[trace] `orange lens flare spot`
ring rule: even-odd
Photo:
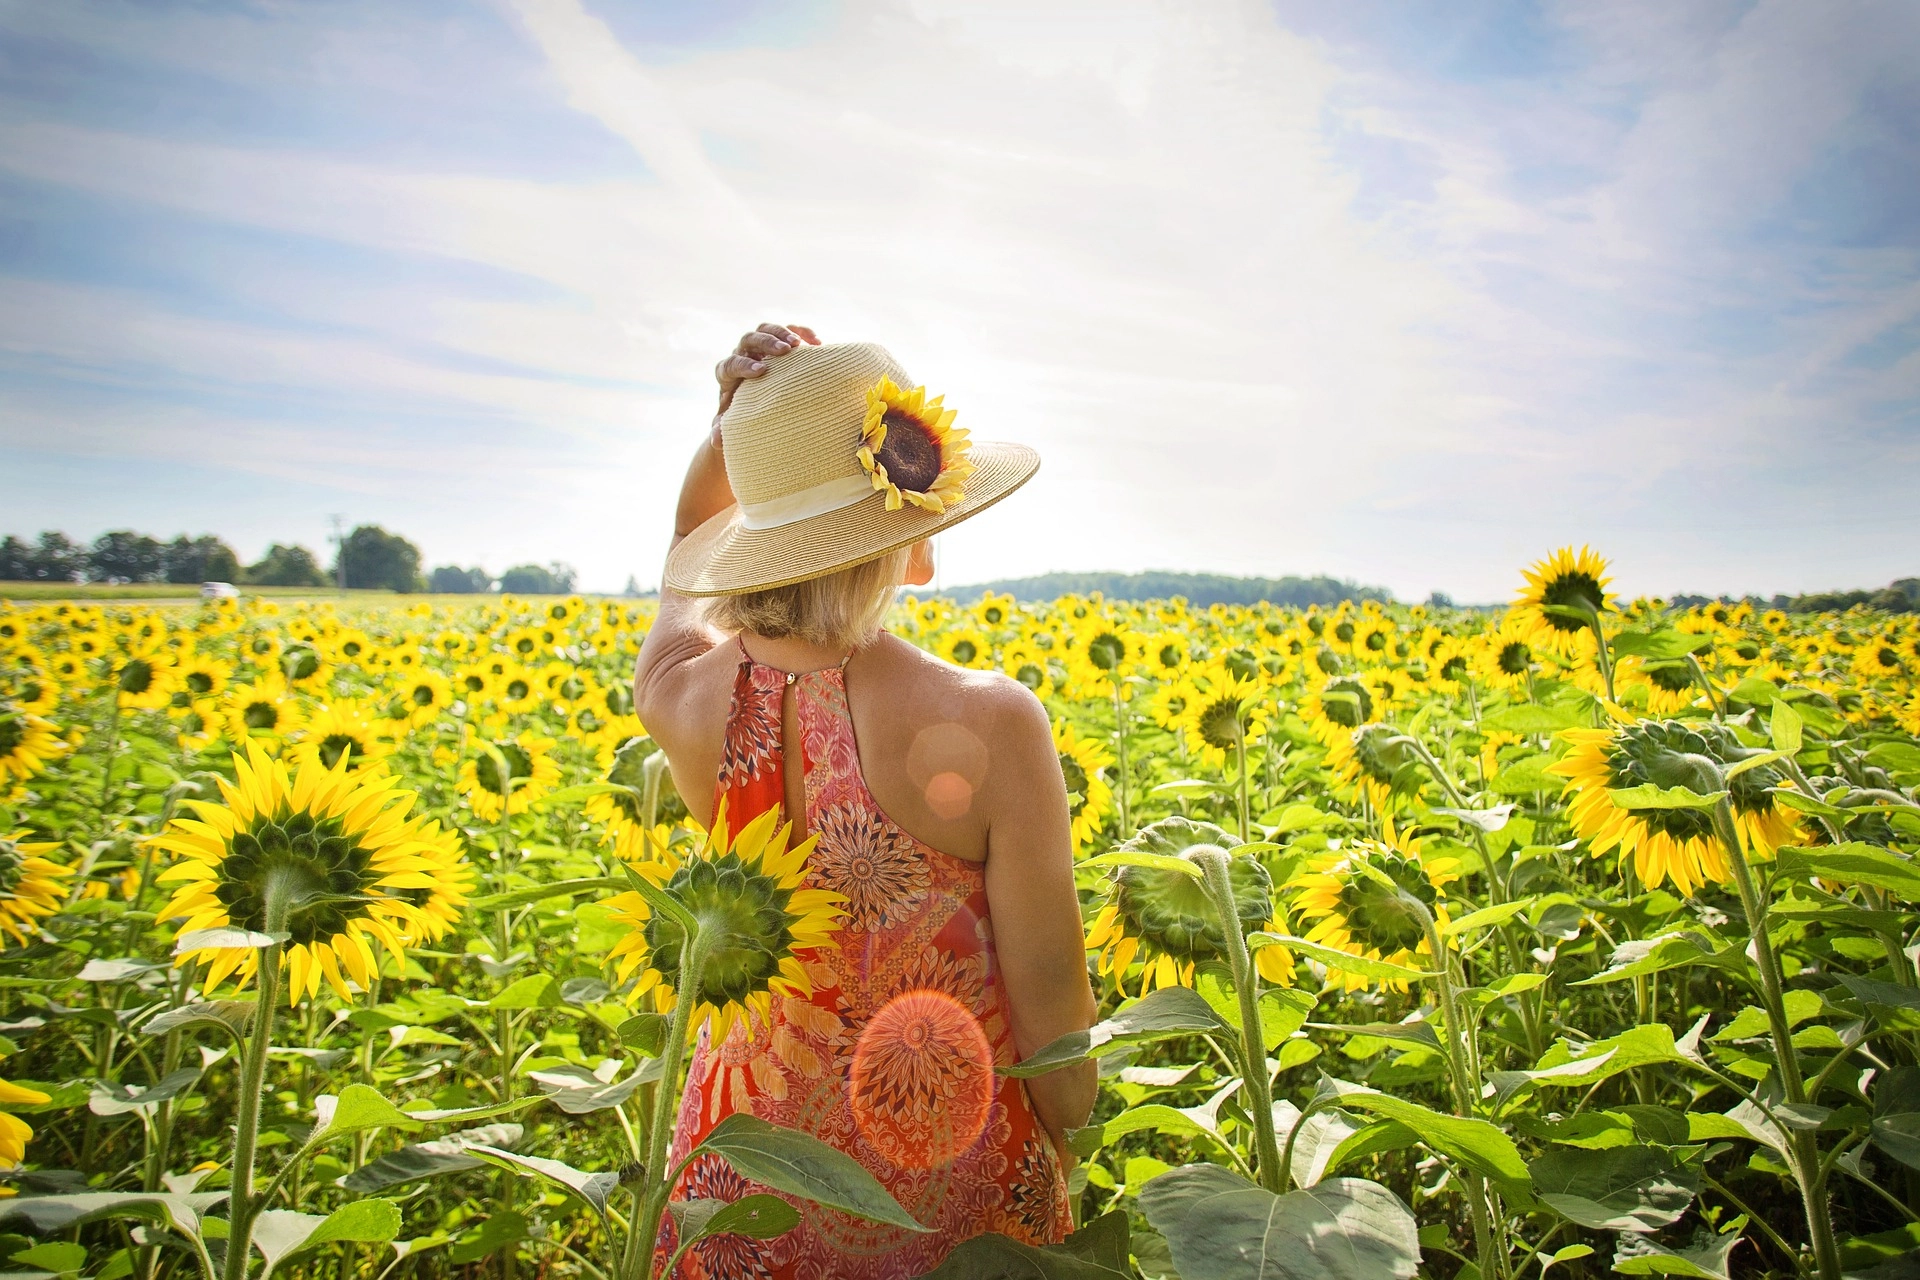
[[[891,1163],[900,1168],[927,1169],[950,1165],[976,1143],[985,1128],[994,1088],[992,1051],[983,1029],[970,1012],[953,997],[942,992],[924,989],[905,992],[887,1003],[868,1022],[857,1043],[850,1078],[851,1110],[862,1137]]]
[[[974,791],[972,784],[958,772],[946,771],[935,774],[928,782],[925,793],[929,808],[943,820],[952,820],[964,816],[970,809]]]

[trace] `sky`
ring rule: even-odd
[[[808,0],[0,0],[0,531],[219,533],[249,559],[277,540],[325,549],[332,516],[407,534],[434,566],[567,561],[593,590],[657,582],[680,476],[713,411],[712,364],[760,320],[809,323],[828,339],[881,341],[980,438],[1031,442],[1045,463],[1027,490],[939,539],[944,584],[1070,569],[1338,575],[1418,598],[1505,599],[1524,565],[1562,545],[1592,543],[1625,593],[1761,593],[1877,585],[1920,572],[1920,12],[1913,0],[1566,0],[1559,2]]]

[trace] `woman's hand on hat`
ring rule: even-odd
[[[754,330],[744,334],[731,354],[716,365],[715,373],[719,386],[719,402],[713,425],[713,443],[719,444],[719,419],[727,411],[738,388],[744,381],[765,375],[767,362],[802,345],[819,345],[819,340],[812,330],[804,326],[763,323]]]

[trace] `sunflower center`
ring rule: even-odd
[[[1672,664],[1650,665],[1646,670],[1647,677],[1652,684],[1668,693],[1682,693],[1693,686],[1693,678],[1690,667]]]
[[[888,481],[900,489],[924,493],[931,489],[939,477],[942,466],[941,448],[922,422],[899,410],[889,410],[883,417],[886,433],[884,444],[874,452],[875,460],[886,469]]]
[[[1467,676],[1468,664],[1464,656],[1455,655],[1448,658],[1440,667],[1439,674],[1442,679],[1457,682],[1461,681]]]
[[[23,720],[19,715],[8,714],[0,717],[0,759],[11,755],[25,742],[26,728]]]
[[[519,744],[496,742],[494,746],[507,765],[507,778],[501,778],[499,767],[491,753],[483,753],[476,763],[476,779],[483,788],[497,795],[506,796],[510,782],[531,778],[533,773],[531,754]]]
[[[1124,658],[1126,647],[1124,641],[1111,632],[1102,632],[1089,641],[1087,651],[1089,661],[1100,670],[1107,671],[1114,670]]]
[[[415,707],[422,708],[434,705],[436,698],[436,692],[432,685],[423,683],[413,686],[410,695],[410,700]]]
[[[249,730],[266,731],[273,729],[279,722],[280,714],[277,704],[268,700],[257,700],[247,704],[242,714],[243,722]]]
[[[956,661],[964,665],[972,663],[978,657],[978,648],[972,640],[963,638],[954,643],[952,653]]]
[[[616,684],[605,691],[604,699],[606,708],[614,717],[623,716],[631,713],[633,706],[633,699],[630,689],[624,685]]]
[[[367,752],[363,742],[352,735],[344,733],[335,733],[327,736],[318,744],[317,753],[322,764],[332,770],[344,756],[351,755],[352,761],[356,763],[365,759]]]
[[[1347,677],[1328,681],[1322,692],[1322,706],[1326,718],[1333,723],[1350,728],[1355,728],[1371,719],[1374,707],[1372,694],[1362,682]]]
[[[525,699],[531,693],[531,686],[528,681],[521,679],[515,679],[508,682],[506,692],[508,698],[516,701]]]
[[[1510,641],[1502,646],[1497,657],[1497,666],[1502,673],[1511,676],[1517,676],[1525,673],[1528,669],[1531,659],[1530,647],[1521,641]]]
[[[269,882],[277,880],[289,903],[286,928],[295,943],[308,944],[340,934],[352,919],[364,915],[365,891],[375,878],[369,871],[372,854],[347,833],[342,818],[318,819],[306,812],[289,812],[274,818],[258,817],[244,830],[235,834],[220,868],[216,894],[235,926],[261,932],[267,928],[266,899]]]
[[[701,999],[715,1006],[741,1002],[766,989],[793,948],[792,925],[799,919],[787,910],[792,895],[778,881],[730,853],[714,860],[694,859],[678,867],[665,890],[689,909],[711,941],[701,981]],[[645,932],[653,962],[670,984],[677,988],[683,985],[679,969],[684,930],[662,914],[649,919]]]
[[[289,648],[282,660],[288,678],[295,681],[305,680],[311,677],[320,669],[320,658],[318,652],[311,645],[301,644]]]
[[[1598,580],[1591,574],[1575,570],[1563,573],[1545,584],[1540,598],[1544,605],[1590,611],[1597,615],[1604,606],[1605,593]],[[1545,611],[1543,615],[1554,631],[1577,632],[1589,626],[1585,619]]]
[[[1039,690],[1045,681],[1045,673],[1036,663],[1022,663],[1014,673],[1017,681],[1031,690]]]
[[[118,679],[118,686],[124,692],[136,695],[145,694],[151,687],[154,680],[154,669],[151,663],[143,658],[132,658],[121,669]]]

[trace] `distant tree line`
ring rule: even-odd
[[[577,571],[562,563],[518,565],[505,571],[497,580],[481,569],[442,566],[423,576],[421,551],[409,539],[376,525],[359,525],[342,540],[332,567],[324,568],[309,547],[273,543],[259,562],[246,566],[225,542],[212,534],[191,538],[183,534],[168,543],[130,530],[110,531],[84,545],[57,531],[42,532],[33,543],[11,534],[0,540],[0,581],[194,584],[212,581],[261,586],[320,588],[341,584],[351,589],[385,589],[399,592],[565,594],[576,590]]]
[[[1322,576],[1269,579],[1193,573],[1149,572],[1132,574],[1106,573],[1053,573],[1035,577],[994,581],[946,590],[942,594],[969,601],[988,591],[1011,595],[1021,601],[1046,601],[1064,594],[1088,595],[1099,591],[1106,599],[1131,601],[1183,597],[1198,608],[1216,604],[1243,605],[1265,602],[1284,607],[1331,606],[1344,601],[1391,601],[1390,591]]]
[[[1820,592],[1797,595],[1775,595],[1770,599],[1754,596],[1745,597],[1747,602],[1759,608],[1775,608],[1788,612],[1818,612],[1841,611],[1861,605],[1891,613],[1920,613],[1920,577],[1900,578],[1881,589]],[[1685,607],[1696,607],[1717,599],[1725,603],[1734,603],[1733,598],[1680,595],[1673,598],[1673,604]]]

